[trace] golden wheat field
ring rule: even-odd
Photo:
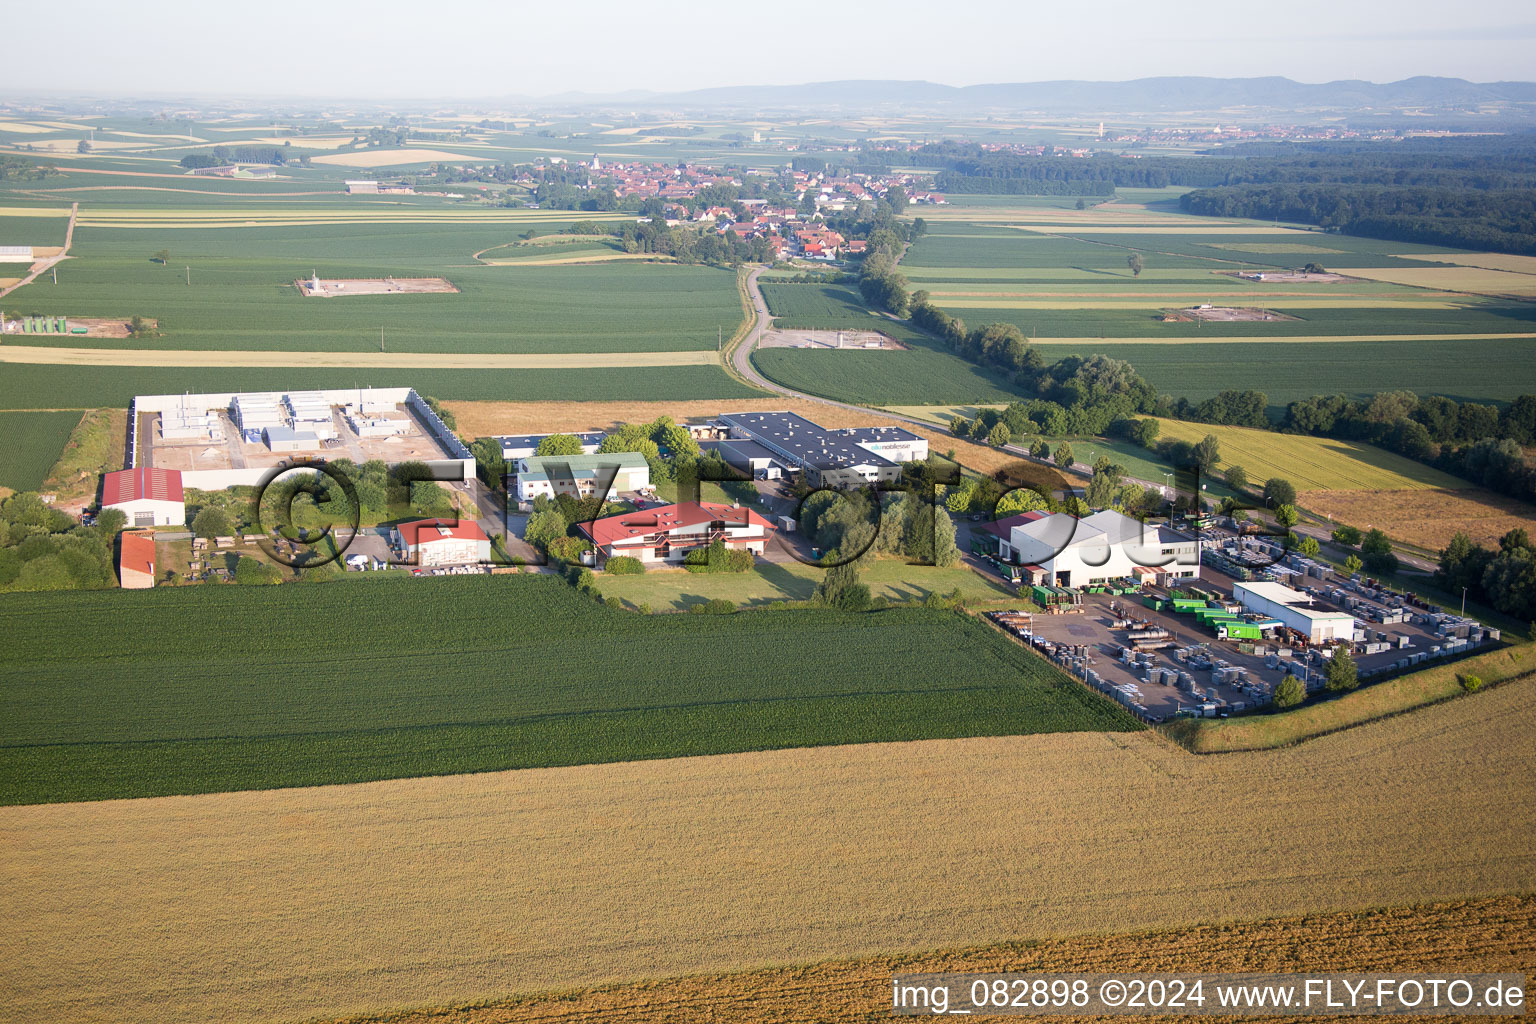
[[[1536,299],[1536,277],[1526,273],[1472,266],[1458,266],[1432,267],[1352,268],[1347,269],[1348,276],[1374,281],[1483,295],[1504,295]]]
[[[1415,260],[1454,264],[1529,275],[1536,275],[1536,257],[1499,253],[1451,253],[1449,254],[1418,254],[1402,257]]]
[[[1197,442],[1209,433],[1219,440],[1220,466],[1241,465],[1255,486],[1274,476],[1290,480],[1298,491],[1330,491],[1334,488],[1396,490],[1419,488],[1465,489],[1471,484],[1414,461],[1373,446],[1345,440],[1289,434],[1251,428],[1202,424],[1161,418],[1161,437]]]
[[[382,1024],[628,1024],[649,1021],[728,1021],[743,1024],[848,1024],[889,1018],[890,979],[894,974],[979,972],[1082,973],[1408,972],[1433,967],[1445,971],[1536,973],[1536,896],[1520,895],[1423,906],[1398,907],[1129,934],[1100,935],[913,954],[883,956],[729,974],[704,975],[513,999],[488,1005],[367,1017]],[[1145,1019],[1161,1022],[1188,1019],[1150,1015]],[[1084,1024],[1089,1018],[1059,1017],[1068,1024]],[[363,1024],[357,1017],[337,1024]]]
[[[1133,931],[1509,894],[1536,890],[1535,682],[1520,679],[1487,692],[1278,751],[1194,757],[1153,734],[1076,734],[859,745],[257,792],[0,809],[0,925],[9,940],[0,980],[12,1017],[29,1021],[277,1021],[467,1003],[542,991],[1056,936]]]
[[[1457,531],[1465,531],[1475,543],[1495,548],[1499,537],[1516,527],[1536,532],[1536,507],[1481,488],[1452,490],[1433,488],[1398,490],[1342,490],[1308,491],[1297,494],[1300,505],[1336,521],[1365,529],[1380,528],[1394,538],[1434,552],[1443,549]]]

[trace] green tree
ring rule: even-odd
[[[1345,560],[1343,564],[1344,571],[1346,575],[1352,576],[1360,572],[1363,564],[1360,558],[1354,554],[1350,554]]]
[[[1275,506],[1286,504],[1294,504],[1297,492],[1293,484],[1284,478],[1275,477],[1266,480],[1263,490],[1263,496],[1267,502]]]
[[[551,434],[540,441],[535,450],[535,456],[539,457],[554,456],[577,456],[583,454],[582,443],[580,439],[571,434]]]
[[[281,571],[277,567],[248,556],[242,556],[238,558],[233,576],[237,584],[250,585],[271,585],[280,583],[282,579]]]
[[[956,541],[956,532],[954,523],[950,516],[936,509],[934,521],[934,544],[933,561],[937,567],[952,567],[960,562],[960,554]]]
[[[1144,268],[1144,260],[1140,253],[1133,253],[1127,257],[1127,264],[1134,276],[1138,276]]]
[[[1220,460],[1219,440],[1215,435],[1207,433],[1193,448],[1194,461],[1202,473],[1210,473]]]
[[[159,263],[163,266],[168,266],[170,257],[170,253],[168,249],[160,249],[152,255],[152,260]]]
[[[1048,457],[1050,453],[1049,444],[1042,438],[1037,438],[1030,446],[1029,451],[1031,456],[1037,459],[1044,459]]]
[[[220,509],[210,506],[201,509],[195,516],[191,525],[192,531],[196,537],[209,540],[219,536],[230,536],[233,532],[233,526],[227,514]]]
[[[1296,550],[1302,555],[1309,558],[1315,558],[1318,554],[1320,550],[1320,545],[1316,538],[1310,537],[1305,537],[1301,541]]]
[[[1293,504],[1281,504],[1275,510],[1275,520],[1283,528],[1290,530],[1296,525],[1300,517],[1299,512]]]
[[[1274,706],[1283,709],[1293,707],[1302,703],[1306,696],[1305,688],[1297,677],[1288,674],[1276,687],[1273,697]]]
[[[568,524],[558,508],[551,507],[533,512],[529,517],[526,525],[524,539],[538,550],[547,551],[548,545],[557,539],[566,536],[568,529]]]
[[[817,602],[831,607],[852,611],[862,611],[868,609],[871,599],[870,591],[867,585],[861,582],[858,568],[853,562],[829,568],[813,594]]]
[[[1342,643],[1335,646],[1333,654],[1327,663],[1326,672],[1327,687],[1330,691],[1343,692],[1353,690],[1359,686],[1358,669],[1352,657],[1348,645]]]
[[[1245,469],[1240,465],[1233,464],[1228,466],[1224,472],[1224,480],[1232,490],[1240,492],[1246,488],[1249,481]]]
[[[1360,544],[1363,536],[1360,530],[1354,526],[1342,525],[1332,532],[1332,539],[1337,543],[1344,546],[1352,547]]]
[[[96,515],[96,528],[105,536],[110,538],[123,530],[127,524],[126,514],[119,508],[104,508]]]
[[[992,427],[987,436],[988,443],[994,447],[1002,448],[1011,442],[1011,433],[1006,423],[1000,421]]]
[[[1057,448],[1053,454],[1053,458],[1057,465],[1066,468],[1071,467],[1075,461],[1073,450],[1069,443],[1064,441]]]

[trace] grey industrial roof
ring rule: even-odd
[[[548,434],[534,435],[493,436],[503,449],[528,447],[536,448],[539,442],[552,435]],[[597,431],[573,434],[584,444],[599,444],[605,436],[604,432]]]
[[[699,442],[702,451],[717,450],[727,462],[754,460],[772,460],[779,457],[772,451],[755,441],[738,439],[728,439],[724,440],[707,440]]]
[[[899,427],[824,428],[793,412],[751,412],[721,415],[721,421],[748,432],[771,451],[776,447],[796,461],[822,469],[831,469],[859,465],[895,465],[895,463],[861,447],[861,443],[905,441],[921,442],[922,438]]]

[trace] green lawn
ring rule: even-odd
[[[679,610],[714,599],[728,599],[746,608],[778,601],[809,599],[825,571],[797,562],[780,563],[760,561],[756,570],[741,574],[695,574],[682,570],[654,570],[638,576],[602,576],[599,585],[604,596],[617,596],[632,608],[646,604],[654,611]],[[872,596],[898,602],[923,600],[929,593],[949,594],[957,587],[968,601],[1007,600],[1017,594],[965,567],[944,568],[909,564],[895,559],[880,559],[864,570],[861,580],[870,586]]]
[[[990,627],[967,615],[908,607],[861,615],[812,609],[653,617],[608,609],[551,576],[417,578],[383,574],[353,582],[254,588],[230,585],[0,596],[0,627],[10,639],[0,670],[0,803],[13,804],[312,785],[425,775],[665,757],[824,744],[1060,731],[1137,730],[1137,721]]]

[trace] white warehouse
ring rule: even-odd
[[[1023,565],[1031,582],[1074,588],[1132,576],[1158,576],[1166,580],[1193,579],[1199,576],[1199,541],[1162,525],[1146,524],[1113,510],[1105,510],[1080,519],[1064,514],[1025,513],[1027,521],[1013,527],[999,546],[1001,558]]]
[[[1310,644],[1326,643],[1336,640],[1351,641],[1355,628],[1355,618],[1348,613],[1319,611],[1310,607],[1314,600],[1308,595],[1276,582],[1256,581],[1234,583],[1234,596],[1246,609],[1276,618],[1286,626],[1307,637]]]

